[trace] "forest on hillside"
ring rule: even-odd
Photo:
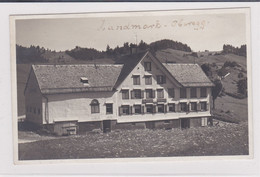
[[[122,56],[130,54],[134,50],[140,51],[144,51],[148,50],[153,53],[163,50],[168,49],[172,49],[185,52],[192,52],[191,55],[197,57],[199,57],[197,53],[192,51],[192,49],[186,44],[179,42],[167,39],[163,39],[149,44],[145,43],[142,39],[138,45],[136,44],[125,42],[121,47],[117,46],[115,48],[111,48],[108,44],[105,51],[100,51],[96,49],[92,48],[86,48],[77,46],[73,49],[64,51],[58,51],[47,49],[43,47],[30,45],[30,47],[25,47],[20,45],[16,45],[16,58],[17,64],[36,63],[53,63],[57,64],[62,63],[71,63],[76,60],[79,61],[92,61],[98,59],[103,59],[107,58],[114,61]],[[232,53],[233,54],[246,57],[246,45],[241,45],[241,47],[235,47],[228,44],[224,44],[223,49],[220,53],[224,55]]]
[[[63,60],[63,59],[68,57],[72,58],[76,60],[89,61],[97,59],[106,58],[111,58],[115,60],[120,57],[131,53],[131,49],[135,48],[133,49],[140,51],[144,51],[149,49],[152,52],[169,48],[183,51],[187,52],[191,52],[191,48],[186,44],[179,42],[165,39],[148,44],[141,40],[139,44],[135,44],[126,42],[121,47],[117,46],[115,48],[111,48],[108,44],[105,51],[100,51],[96,49],[92,48],[85,48],[77,46],[73,49],[63,52],[59,51],[63,54],[57,55],[57,51],[43,48],[44,47],[36,46],[24,47],[20,45],[16,45],[16,49],[17,63],[53,63],[52,56],[56,55],[55,63]]]

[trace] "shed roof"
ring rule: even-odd
[[[32,65],[35,74],[40,88],[42,93],[64,93],[71,92],[94,91],[112,91],[119,75],[121,72],[123,65],[105,64],[100,64],[96,65],[92,64],[81,64],[79,65]],[[88,85],[81,82],[81,77],[86,77],[88,80]]]
[[[198,86],[202,87],[203,86],[214,86],[214,85],[205,74],[201,68],[198,64],[186,64],[166,63],[168,64],[164,63],[163,64],[168,71],[170,72],[173,77],[185,87],[194,87]]]

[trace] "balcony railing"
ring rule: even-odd
[[[153,103],[153,99],[143,99],[142,102],[142,104],[151,103]]]
[[[161,102],[165,103],[167,100],[164,98],[159,98],[158,97],[157,102]]]

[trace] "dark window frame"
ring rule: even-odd
[[[142,97],[142,90],[140,89],[133,89],[133,97],[134,95],[133,99],[141,99]],[[139,95],[140,95],[140,96],[139,97]]]
[[[166,83],[166,79],[165,75],[158,75],[156,76],[157,84],[165,84]]]
[[[148,75],[150,76],[146,75],[145,78],[145,85],[152,85],[152,76]]]
[[[187,89],[185,88],[180,88],[180,98],[187,98]]]
[[[164,98],[164,90],[162,89],[157,89],[157,98]]]
[[[193,87],[191,88],[190,89],[190,98],[197,98],[197,88]]]
[[[207,102],[205,100],[204,102],[200,102],[200,110],[203,111],[207,111]]]
[[[180,103],[180,111],[183,112],[187,112],[188,108],[188,106],[186,102],[184,103]]]
[[[133,75],[133,85],[140,85],[141,84],[140,79],[140,75]]]
[[[113,103],[106,103],[106,114],[113,114]],[[110,106],[111,106],[111,107],[110,108]],[[111,109],[111,110],[110,111],[110,109]]]
[[[121,91],[122,93],[122,99],[129,99],[129,91],[130,90],[126,89]]]
[[[175,96],[175,89],[173,88],[168,88],[168,97],[170,98],[174,98]]]
[[[154,108],[153,105],[145,105],[146,109],[146,112],[146,113],[151,114],[154,112],[153,109]],[[148,109],[147,108],[151,109],[151,112],[149,112],[147,111]]]
[[[133,106],[134,110],[134,114],[142,114],[142,109],[141,105],[135,105]],[[140,110],[138,112],[135,110]]]
[[[190,102],[190,111],[195,112],[198,110],[197,106],[197,102]]]
[[[130,115],[130,106],[128,105],[124,105],[120,106],[122,107],[122,115]]]
[[[206,98],[207,96],[207,88],[205,87],[201,87],[200,90],[200,97],[202,98]]]
[[[145,71],[151,71],[152,69],[151,62],[144,62],[144,65]]]
[[[154,92],[153,94],[154,90],[152,89],[145,89],[146,97],[148,99],[154,98]]]
[[[93,99],[91,102],[90,107],[91,105],[91,114],[100,113],[100,105],[98,101],[99,100]]]
[[[169,112],[176,112],[175,107],[175,103],[170,103],[168,104],[169,110]],[[171,109],[169,108],[173,108],[173,110]]]
[[[165,105],[163,104],[158,104],[157,107],[157,112],[160,113],[165,113]]]

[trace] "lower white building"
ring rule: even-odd
[[[114,64],[103,64],[95,65],[91,64],[71,65],[32,65],[25,90],[26,106],[26,120],[37,124],[43,126],[60,135],[65,134],[73,134],[99,128],[105,131],[117,128],[154,128],[158,127],[171,128],[185,128],[208,125],[211,115],[210,111],[212,83],[197,64],[184,64],[162,63],[149,52],[143,52],[125,56],[120,59]]]

